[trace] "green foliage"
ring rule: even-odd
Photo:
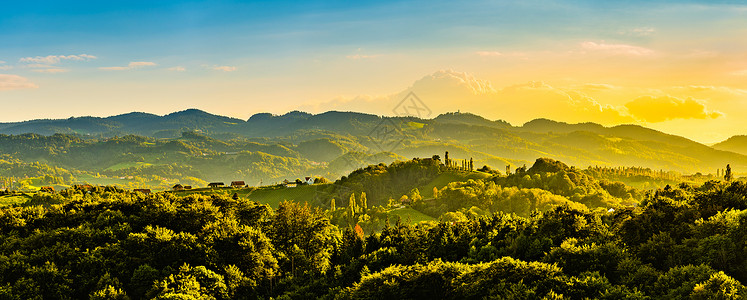
[[[310,298],[341,299],[421,298],[464,299],[498,298],[597,299],[733,299],[744,297],[747,277],[747,185],[739,181],[675,185],[644,194],[639,206],[626,206],[620,195],[640,192],[618,182],[604,181],[556,162],[543,161],[544,167],[509,176],[479,177],[445,184],[430,198],[420,193],[423,187],[452,171],[425,159],[363,168],[335,184],[318,184],[293,188],[231,189],[229,194],[218,189],[209,193],[136,193],[112,186],[76,187],[54,194],[44,192],[31,194],[23,205],[0,207],[0,299],[306,299]],[[290,189],[309,194],[307,199],[340,199],[344,209],[323,210],[306,202],[282,201],[275,208],[249,200],[265,193],[287,194]],[[408,202],[390,201],[390,205],[372,205],[374,196],[395,193]],[[573,199],[588,201],[594,195],[603,195],[593,203],[613,202],[613,209],[588,207]],[[193,135],[185,135],[185,140],[210,141]]]

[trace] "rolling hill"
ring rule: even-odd
[[[50,166],[76,171],[120,177],[147,175],[146,181],[174,182],[186,177],[194,178],[190,182],[243,180],[254,183],[268,183],[308,176],[322,176],[333,179],[368,165],[420,157],[443,156],[447,150],[453,160],[474,159],[475,168],[487,165],[502,172],[508,164],[512,169],[530,163],[540,156],[558,159],[571,165],[609,167],[626,166],[691,173],[709,174],[729,163],[737,174],[747,168],[747,151],[740,136],[710,147],[685,138],[635,125],[623,125],[608,127],[593,123],[569,124],[540,118],[519,126],[466,113],[446,113],[431,119],[400,117],[382,117],[365,113],[333,111],[317,114],[294,111],[281,115],[261,113],[244,120],[211,114],[197,109],[190,109],[161,116],[147,113],[135,112],[109,117],[78,117],[56,120],[35,120],[13,123],[0,123],[0,153],[27,163],[40,162]],[[24,173],[12,173],[17,177],[32,176]]]

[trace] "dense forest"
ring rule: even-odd
[[[541,298],[739,299],[745,295],[747,237],[744,233],[747,186],[737,174],[747,162],[735,144],[725,151],[638,126],[605,127],[594,124],[568,124],[539,119],[518,127],[470,114],[448,113],[432,119],[386,118],[356,113],[331,112],[315,115],[293,112],[284,115],[258,114],[245,121],[190,110],[163,116],[136,113],[106,118],[78,118],[0,124],[0,149],[0,299],[274,299]],[[391,147],[374,133],[383,124],[397,134]],[[207,188],[208,182],[240,182],[235,186]]]
[[[56,193],[38,192],[25,203],[0,208],[0,299],[347,299],[468,298],[571,299],[590,298],[738,299],[746,295],[747,239],[747,184],[741,181],[713,180],[698,185],[684,183],[646,192],[622,183],[594,177],[593,172],[608,173],[598,169],[578,169],[550,159],[538,159],[530,168],[520,167],[508,175],[482,167],[482,172],[450,169],[432,159],[372,165],[319,188],[326,205],[285,200],[275,207],[255,201],[253,194],[221,193],[208,195],[165,192],[146,194],[114,187],[72,188]],[[460,174],[484,174],[464,181],[452,181],[424,196],[404,182],[425,183],[440,176]],[[432,221],[415,222],[384,213],[405,206],[438,217]]]

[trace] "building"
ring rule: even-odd
[[[245,182],[243,181],[232,181],[231,183],[231,187],[242,187],[246,186]]]
[[[214,183],[209,183],[208,187],[212,188],[216,188],[224,186],[224,183],[222,182],[212,182]]]
[[[144,194],[147,195],[151,194],[151,190],[149,189],[136,189],[132,190],[135,192],[139,192]]]
[[[175,191],[181,191],[185,190],[185,187],[184,186],[180,184],[177,184],[172,187],[172,189]]]
[[[285,187],[296,187],[297,185],[298,184],[294,181],[290,181],[286,179],[281,184]]]
[[[305,177],[305,183],[309,185],[313,185],[314,183],[314,178],[310,177]]]

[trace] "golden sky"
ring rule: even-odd
[[[5,113],[0,122],[76,116],[107,116],[136,111],[164,114],[189,108],[245,119],[258,112],[284,113],[296,109],[316,113],[332,110],[347,110],[389,115],[406,94],[413,91],[432,110],[432,115],[459,110],[508,121],[517,126],[538,117],[568,122],[597,122],[605,125],[638,124],[706,143],[717,142],[747,131],[747,6],[737,1],[563,1],[385,1],[372,3],[316,2],[174,1],[95,5],[90,2],[13,3],[0,13],[0,102]]]

